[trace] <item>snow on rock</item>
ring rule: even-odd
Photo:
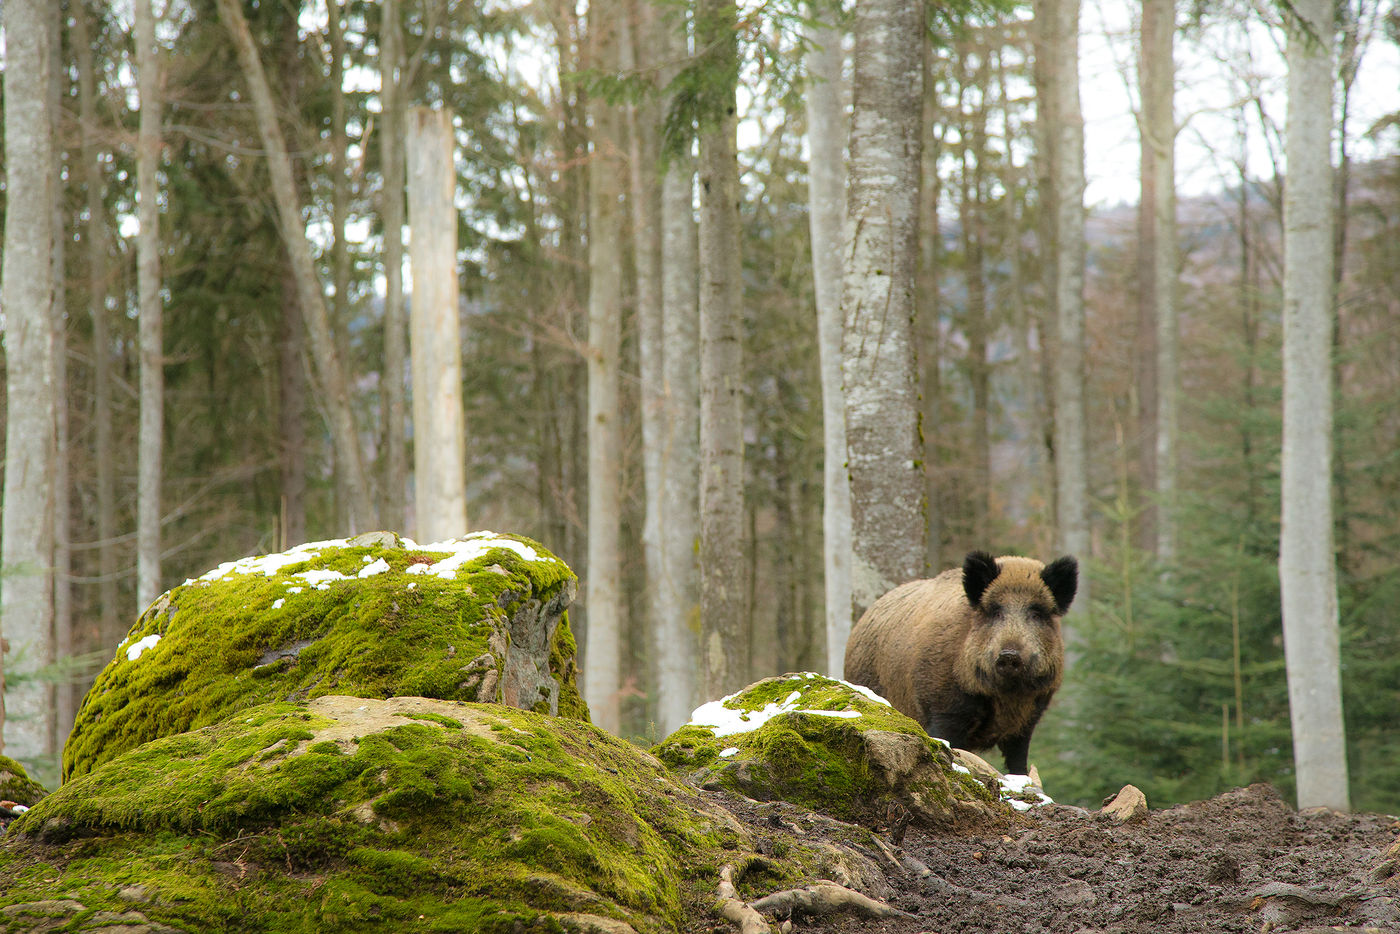
[[[126,654],[129,661],[136,661],[145,650],[152,648],[160,641],[161,637],[159,634],[150,634],[137,641],[126,649]]]

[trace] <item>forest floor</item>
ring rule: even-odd
[[[1012,826],[971,834],[934,833],[910,827],[899,846],[868,854],[883,876],[857,885],[907,916],[879,920],[859,916],[850,909],[819,917],[765,916],[770,921],[790,920],[793,934],[1042,934],[1188,934],[1353,931],[1400,932],[1400,820],[1386,815],[1295,811],[1268,785],[1254,785],[1199,802],[1149,812],[1121,825],[1105,815],[1056,804],[1020,814]],[[840,825],[823,819],[795,819],[788,807],[727,798],[723,801],[760,838],[780,826],[800,828],[806,843],[824,837],[851,847],[851,836],[841,841]],[[737,929],[711,921],[687,927],[687,934]],[[741,895],[752,900],[762,881],[761,877],[740,884]]]

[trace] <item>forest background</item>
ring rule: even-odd
[[[16,8],[39,9],[50,143],[36,163],[51,207],[54,276],[29,276],[47,295],[56,365],[44,399],[15,394],[17,328],[6,243],[7,430],[39,408],[55,412],[51,465],[21,487],[37,492],[37,549],[52,556],[46,637],[30,640],[6,603],[6,744],[52,787],[62,740],[86,685],[154,594],[232,558],[383,527],[417,535],[427,513],[411,456],[424,427],[406,411],[416,385],[408,359],[403,247],[402,146],[411,107],[425,104],[453,114],[465,505],[470,527],[531,535],[567,561],[586,584],[573,615],[588,680],[610,645],[618,661],[600,709],[606,726],[643,744],[660,740],[703,695],[700,602],[701,544],[698,459],[676,468],[673,447],[699,448],[702,383],[698,308],[728,287],[740,296],[729,369],[742,484],[726,547],[728,684],[791,670],[841,671],[828,649],[830,553],[823,524],[830,468],[817,291],[844,251],[814,247],[818,144],[846,141],[853,61],[846,14],[776,1],[728,8],[729,65],[699,4],[686,42],[686,6],[633,0],[507,4],[449,0],[67,3],[6,2],[7,232],[18,183]],[[1228,93],[1210,110],[1216,189],[1172,202],[1171,172],[1136,205],[1101,204],[1088,214],[1083,286],[1085,571],[1066,689],[1037,735],[1031,755],[1056,798],[1087,803],[1131,781],[1162,805],[1261,779],[1294,791],[1279,574],[1284,292],[1284,124],[1252,48],[1289,31],[1278,10],[1235,0],[1183,9],[1154,2],[1129,11],[1134,37],[1153,35],[1116,75],[1148,128],[1153,104],[1138,90],[1163,39],[1215,63]],[[1060,367],[1056,257],[1071,229],[1057,223],[1047,65],[1074,51],[1047,25],[1069,0],[1044,0],[1031,10],[1011,5],[939,6],[922,35],[920,211],[912,324],[926,501],[917,558],[927,574],[958,563],[974,547],[1050,558],[1065,548],[1055,443]],[[1334,117],[1332,382],[1312,389],[1333,402],[1331,483],[1351,804],[1358,809],[1400,810],[1400,570],[1400,169],[1397,116],[1349,120],[1357,96],[1397,93],[1356,84],[1357,65],[1372,48],[1400,43],[1400,8],[1368,0],[1335,4]],[[726,79],[738,86],[737,229],[719,245],[695,241],[704,206],[705,107]],[[270,90],[317,290],[306,292],[268,139],[231,13],[245,23]],[[596,463],[598,374],[589,366],[612,365],[614,454]],[[1159,154],[1202,117],[1167,109],[1168,141],[1141,136]],[[1152,258],[1165,216],[1174,235],[1165,276]],[[839,104],[835,129],[812,108],[823,87]],[[303,324],[320,306],[331,340]],[[679,183],[683,218],[660,207]],[[665,536],[679,537],[680,565],[667,564]],[[31,575],[7,553],[6,582]],[[597,515],[614,517],[611,547]],[[353,418],[351,447],[336,419]]]

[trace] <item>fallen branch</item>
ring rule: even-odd
[[[915,916],[857,892],[828,881],[822,881],[802,888],[777,892],[749,904],[748,908],[782,915],[815,916],[831,914],[848,908],[863,917],[876,919],[891,918],[911,918]]]
[[[741,934],[771,934],[771,928],[758,911],[739,898],[732,878],[734,870],[733,865],[727,864],[721,868],[718,889],[719,901],[718,910],[724,918],[739,926]]]

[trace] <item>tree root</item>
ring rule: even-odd
[[[724,918],[739,926],[741,934],[771,934],[771,928],[758,911],[739,898],[733,880],[734,866],[727,864],[721,868],[718,890],[719,901],[718,910]]]
[[[852,890],[828,881],[821,881],[805,887],[777,892],[749,904],[750,908],[758,911],[773,912],[784,915],[813,916],[832,914],[847,908],[863,917],[876,919],[889,918],[911,918],[915,916]]]

